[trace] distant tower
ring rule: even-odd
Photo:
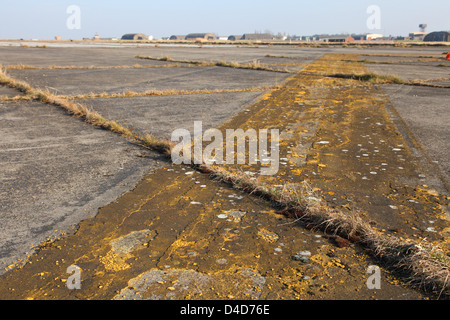
[[[419,24],[419,29],[420,27],[421,32],[425,32],[426,28],[427,28],[427,24]]]

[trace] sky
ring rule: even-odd
[[[378,0],[286,0],[268,1],[238,0],[220,1],[192,0],[188,1],[174,0],[157,1],[131,0],[126,1],[112,0],[51,0],[47,1],[33,0],[0,0],[0,39],[52,39],[58,34],[64,39],[92,38],[96,34],[104,38],[119,37],[127,33],[143,33],[158,38],[191,33],[201,33],[210,32],[221,36],[268,31],[290,35],[382,33],[382,35],[405,36],[412,32],[420,31],[418,25],[424,23],[428,25],[427,32],[435,31],[450,30],[450,0]],[[374,12],[367,12],[368,7],[374,5],[379,8],[379,15],[373,17]],[[373,21],[375,17],[379,23],[368,25],[368,20]],[[72,6],[76,6],[77,11],[67,10]]]

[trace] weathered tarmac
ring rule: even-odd
[[[202,125],[204,129],[218,127],[228,119],[236,115],[244,108],[259,98],[264,91],[256,92],[218,93],[191,95],[180,95],[145,97],[117,98],[87,99],[75,100],[97,111],[109,119],[113,119],[121,123],[126,124],[132,127],[137,131],[148,132],[158,136],[170,137],[174,128],[186,129],[193,133],[193,127],[194,121],[202,121]],[[148,119],[157,119],[157,121],[153,120]]]
[[[1,101],[2,145],[1,224],[0,258],[5,267],[0,283],[0,299],[425,299],[433,296],[406,286],[398,276],[382,268],[382,290],[369,290],[366,285],[368,266],[379,263],[357,245],[340,248],[322,232],[310,230],[280,214],[267,202],[235,190],[185,166],[173,166],[156,155],[112,133],[94,128],[50,105],[23,101]],[[141,91],[151,89],[241,89],[257,86],[282,86],[273,91],[78,100],[108,118],[138,130],[168,137],[174,128],[191,128],[193,120],[203,120],[206,128],[278,128],[281,133],[279,173],[265,181],[274,185],[307,180],[323,198],[336,207],[358,209],[382,232],[405,238],[447,245],[448,168],[446,89],[414,87],[415,95],[427,96],[428,108],[425,112],[422,103],[412,99],[406,86],[374,85],[322,76],[331,73],[364,72],[375,63],[362,63],[362,53],[408,55],[409,60],[425,55],[439,56],[441,48],[425,49],[421,54],[409,49],[381,49],[277,48],[120,48],[114,49],[0,48],[3,65],[49,66],[46,70],[8,70],[9,75],[58,94],[120,93],[126,90]],[[176,59],[215,60],[274,63],[302,71],[296,74],[214,67],[176,67],[87,70],[51,69],[52,65],[106,66],[154,63],[136,59],[135,55],[170,56]],[[67,267],[78,265],[82,271],[82,285],[80,291],[66,288]],[[244,166],[237,169],[256,173],[260,167]],[[14,96],[10,89],[1,87],[0,95]],[[414,68],[432,68],[418,60]]]
[[[130,69],[72,70],[11,70],[7,72],[14,78],[26,81],[35,87],[61,95],[74,95],[96,93],[119,93],[131,90],[140,92],[153,89],[160,90],[168,88],[178,90],[216,90],[239,89],[268,86],[273,86],[284,81],[289,74],[266,71],[247,70],[227,68],[224,72],[221,67],[167,67],[169,68],[134,69],[130,73]]]
[[[19,259],[25,262],[27,256],[33,252],[32,248],[38,246],[41,242],[58,237],[63,233],[73,232],[81,220],[94,217],[99,208],[113,201],[119,196],[128,191],[151,170],[161,167],[160,155],[150,152],[146,152],[121,138],[70,117],[62,111],[52,106],[34,102],[6,102],[0,104],[1,144],[0,159],[1,165],[1,204],[0,259],[3,273],[10,264]]]

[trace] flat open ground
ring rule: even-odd
[[[339,246],[326,230],[314,229],[283,213],[271,202],[236,189],[188,166],[175,166],[158,152],[144,148],[133,140],[94,126],[53,104],[39,101],[5,84],[0,89],[0,299],[422,299],[435,298],[443,288],[427,291],[409,285],[407,278],[379,261],[368,249],[356,242]],[[138,133],[150,133],[160,138],[169,138],[173,129],[184,128],[192,130],[194,121],[203,121],[203,129],[276,128],[280,131],[280,167],[276,175],[259,178],[272,187],[307,181],[319,197],[331,207],[346,211],[355,210],[381,234],[419,243],[425,241],[449,250],[448,230],[450,112],[448,106],[450,78],[450,62],[444,60],[444,47],[409,48],[304,48],[292,46],[136,47],[90,47],[72,45],[68,47],[0,47],[0,63],[9,77],[80,104]],[[341,75],[372,72],[401,78],[405,84],[377,84],[348,78]],[[80,291],[66,288],[67,267],[78,265],[82,271],[82,285]],[[367,289],[367,269],[370,265],[380,265],[382,274],[380,290]],[[259,69],[193,64],[192,61],[215,62],[220,61],[264,65]],[[241,170],[256,178],[259,166],[225,166],[229,170]],[[137,57],[171,57],[165,61]]]

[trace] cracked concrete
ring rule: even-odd
[[[71,233],[76,229],[79,221],[95,216],[99,207],[105,206],[130,189],[149,171],[162,166],[158,163],[160,156],[151,152],[147,152],[147,157],[140,157],[143,150],[119,137],[69,117],[55,107],[34,102],[0,102],[1,146],[0,156],[1,170],[0,194],[2,199],[0,207],[0,219],[2,227],[0,233],[0,274],[13,262],[25,260],[41,242],[58,237],[64,233]]]
[[[0,234],[15,245],[6,250],[8,260],[30,249],[30,233],[34,241],[52,234],[52,240],[40,244],[39,250],[0,277],[0,299],[426,299],[433,296],[406,286],[397,276],[386,269],[382,269],[382,290],[369,290],[366,285],[368,267],[377,263],[365,249],[354,243],[341,248],[329,237],[281,214],[270,203],[231,188],[187,167],[170,165],[118,136],[89,126],[52,106],[29,102],[2,103],[2,155],[5,164],[2,185],[2,211],[19,213],[0,216],[10,227]],[[183,48],[172,51],[174,59],[187,53],[194,58],[235,58],[241,62],[257,58],[271,60],[265,53],[295,56],[305,69],[274,92],[267,93],[239,111],[240,95],[229,96],[238,100],[231,109],[211,121],[212,126],[227,120],[220,128],[259,128],[278,127],[283,134],[280,151],[281,166],[277,176],[265,178],[272,185],[309,180],[314,191],[335,206],[346,208],[356,207],[382,233],[421,240],[425,237],[437,244],[446,239],[442,229],[448,224],[441,215],[449,197],[426,186],[417,156],[410,148],[385,107],[389,101],[379,87],[319,76],[324,72],[367,71],[352,50],[334,49],[263,48],[244,50],[238,48],[228,51]],[[262,79],[272,84],[278,80],[277,76],[268,80],[265,72],[244,72],[222,68],[201,68],[183,76],[176,76],[169,82],[192,88],[220,78],[222,71],[225,80],[213,86],[231,85],[241,87],[234,81],[243,75],[255,74],[254,80]],[[123,111],[120,107],[139,101],[154,101],[158,99],[122,99],[109,110],[103,100],[93,101],[92,107],[123,122],[129,121],[141,129],[152,128],[159,118],[139,119],[143,114]],[[67,78],[73,72],[50,70],[52,84],[70,92],[88,92],[94,85],[96,72],[75,72],[81,80],[84,75],[91,83],[80,89]],[[69,265],[78,265],[82,271],[81,290],[70,290],[65,286]],[[29,62],[36,50],[0,48],[4,51],[20,51],[21,55],[8,54],[5,59],[10,63]],[[102,83],[95,89],[116,91],[132,85],[119,83],[124,79],[114,79],[109,83]],[[123,63],[132,56],[127,48],[110,52],[116,63]],[[33,84],[37,84],[45,70],[33,71],[17,71],[15,75],[28,75]],[[185,121],[180,102],[180,111],[175,112],[172,124]],[[111,74],[130,76],[129,71],[111,72],[101,72],[106,82]],[[223,103],[211,103],[207,107],[222,113]],[[313,58],[333,49],[336,53],[326,55],[309,65]],[[257,172],[257,167],[244,166],[238,169],[251,173]],[[197,97],[178,98],[192,106]],[[155,48],[157,54],[166,53],[167,49]],[[54,204],[58,210],[46,216]],[[277,59],[273,61],[282,64],[290,59]],[[40,57],[39,65],[51,63]],[[171,132],[163,124],[160,132]],[[58,56],[56,48],[48,57]],[[405,54],[413,49],[398,49]],[[175,101],[172,96],[162,101]],[[384,52],[370,48],[369,52]]]

